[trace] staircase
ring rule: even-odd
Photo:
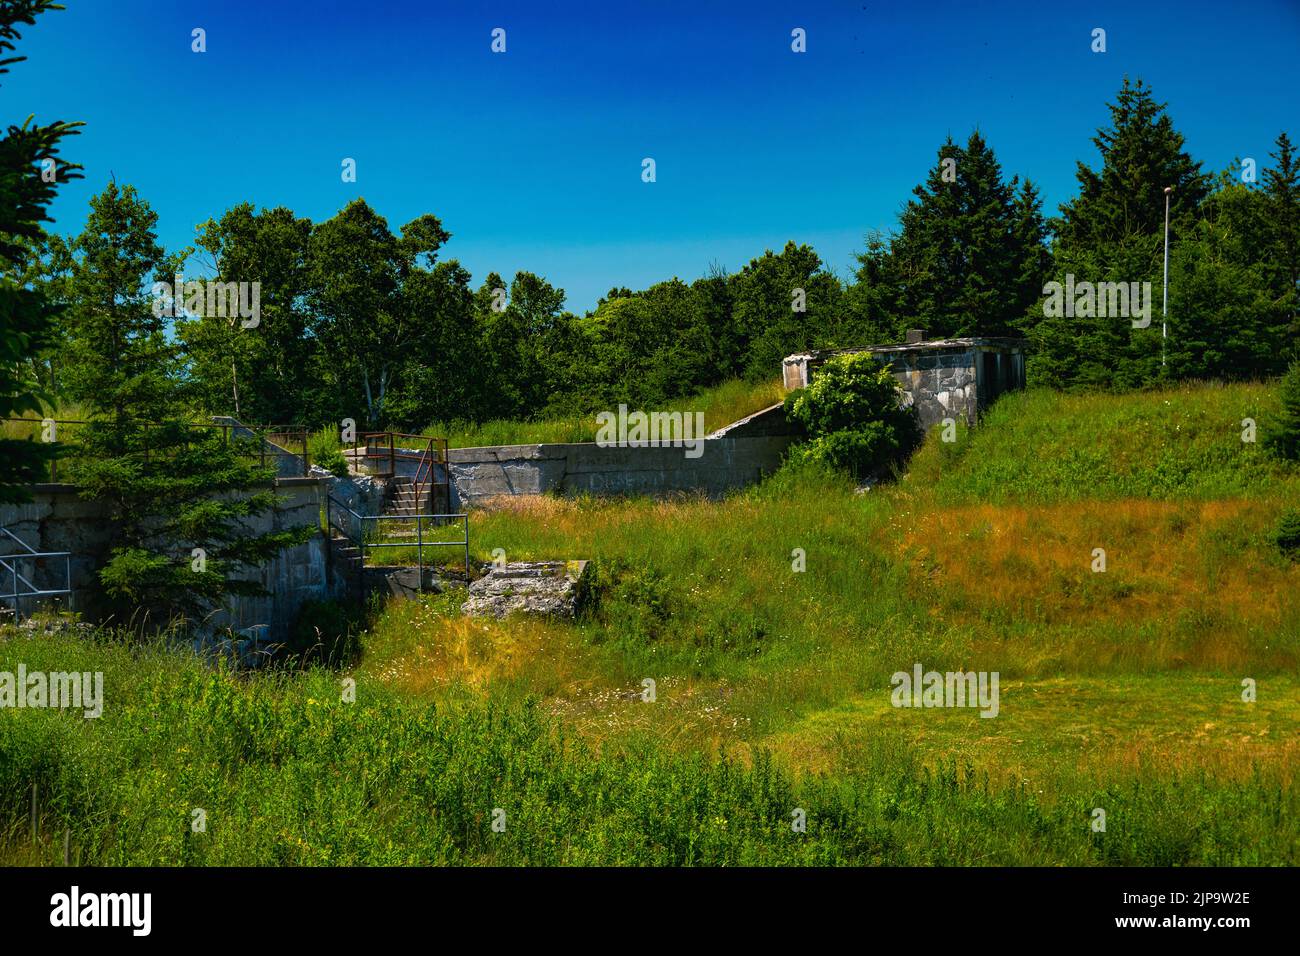
[[[417,485],[411,477],[395,477],[390,484],[391,496],[385,505],[383,514],[396,517],[411,516],[434,513],[433,493],[435,489],[431,484]]]
[[[371,516],[361,515],[330,496],[327,503],[329,557],[335,573],[340,575],[350,596],[361,596],[379,589],[404,597],[424,592],[441,590],[439,578],[445,571],[437,571],[433,558],[441,547],[463,548],[466,581],[469,576],[469,543],[468,516],[464,514],[431,516],[431,504],[436,501],[437,485],[427,485],[418,492],[415,481],[399,478],[393,481],[388,499],[381,514]],[[400,564],[376,559],[377,553],[392,554],[391,548],[401,548],[415,564]],[[462,537],[448,540],[445,529],[452,520],[459,524]]]

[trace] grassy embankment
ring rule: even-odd
[[[427,435],[447,438],[451,448],[541,443],[574,443],[595,441],[598,425],[594,414],[536,421],[496,420],[476,424],[465,422],[432,423],[421,432]],[[703,412],[707,434],[783,399],[784,391],[779,380],[751,383],[737,379],[728,381],[690,397],[677,400],[647,411],[678,411]]]
[[[55,861],[65,826],[87,861],[227,863],[456,862],[1119,864],[1300,863],[1300,600],[1300,567],[1283,560],[1269,540],[1281,510],[1300,499],[1300,474],[1240,440],[1242,417],[1265,421],[1277,405],[1271,386],[1244,385],[1113,396],[1011,395],[953,446],[930,440],[900,482],[861,494],[835,477],[787,474],[728,501],[523,500],[473,519],[476,558],[503,547],[509,558],[596,558],[601,604],[578,623],[461,620],[456,594],[388,607],[365,637],[355,704],[340,702],[339,673],[231,677],[170,653],[46,638],[0,642],[0,669],[104,669],[107,701],[98,721],[33,710],[0,712],[0,819],[9,830],[0,861]],[[929,669],[1000,672],[1000,715],[983,720],[974,709],[896,709],[890,705],[890,674],[919,662]],[[31,783],[37,781],[39,839],[28,836]],[[189,812],[207,810],[208,833],[191,834]],[[1242,679],[1257,681],[1258,702],[1242,702]],[[807,811],[807,833],[790,830],[794,808]],[[1106,833],[1089,828],[1093,808],[1106,810]],[[640,700],[643,679],[656,681],[655,703]],[[1095,548],[1106,549],[1106,572],[1092,572]],[[793,549],[806,552],[807,571],[792,571]],[[505,833],[490,829],[496,807],[505,810]]]

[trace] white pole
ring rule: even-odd
[[[1167,328],[1168,293],[1169,247],[1169,218],[1170,196],[1173,187],[1165,187],[1164,191],[1166,200],[1165,217],[1164,250],[1163,300],[1162,309],[1162,369],[1166,364]]]

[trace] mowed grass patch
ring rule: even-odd
[[[1171,779],[1190,772],[1207,772],[1222,779],[1245,780],[1265,769],[1290,787],[1300,769],[1300,682],[1293,676],[1276,676],[1257,682],[1257,701],[1244,703],[1240,681],[1192,675],[1000,681],[998,715],[981,718],[979,708],[895,708],[891,702],[892,685],[886,684],[806,718],[786,731],[754,740],[751,745],[772,750],[786,765],[808,772],[843,772],[862,765],[861,744],[872,738],[899,740],[923,764],[934,766],[960,759],[999,778],[1006,776],[1041,788],[1060,789],[1062,778],[1084,778],[1108,782],[1134,777]]]

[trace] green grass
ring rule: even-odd
[[[65,827],[86,863],[180,863],[1297,865],[1300,861],[1300,566],[1277,550],[1278,518],[1300,498],[1300,469],[1271,462],[1240,440],[1240,417],[1273,414],[1272,386],[1238,384],[1119,396],[1011,395],[952,447],[930,438],[904,479],[858,495],[849,481],[817,471],[788,471],[724,502],[522,498],[471,519],[475,559],[593,558],[597,604],[577,621],[462,619],[460,591],[388,606],[362,635],[363,657],[351,671],[228,675],[180,653],[60,639],[0,638],[0,669],[104,669],[107,701],[99,721],[39,710],[0,712],[0,862],[54,863]],[[918,662],[928,670],[999,671],[1001,713],[891,707],[889,676]],[[34,843],[26,820],[34,781],[42,820]],[[208,833],[189,833],[192,808],[208,810]],[[356,703],[339,700],[343,676],[357,679]],[[790,830],[793,809],[807,811],[807,833]],[[1093,808],[1106,810],[1107,832],[1089,829]],[[1095,548],[1106,550],[1106,572],[1092,572]],[[505,833],[490,829],[496,807],[506,811]],[[655,702],[640,699],[645,679],[656,681]],[[804,550],[806,571],[792,570],[793,549]],[[1257,700],[1242,700],[1244,680],[1255,682]]]
[[[598,426],[594,414],[536,421],[501,420],[473,423],[460,421],[432,423],[421,432],[425,435],[446,438],[452,448],[544,443],[578,443],[595,441]],[[642,411],[700,411],[704,413],[706,431],[711,432],[782,400],[784,392],[779,381],[751,383],[740,380],[731,380],[693,396],[668,403],[664,406]]]
[[[899,736],[877,734],[857,750],[855,768],[838,776],[793,778],[762,753],[750,761],[712,760],[647,745],[597,753],[531,704],[490,704],[450,710],[421,704],[364,682],[354,703],[342,702],[337,674],[241,678],[162,651],[137,652],[52,638],[21,649],[30,669],[103,668],[107,705],[98,722],[44,710],[0,713],[0,812],[9,823],[0,851],[4,861],[53,865],[60,859],[65,831],[76,863],[101,865],[596,864],[708,865],[827,864],[1225,864],[1294,862],[1300,831],[1300,794],[1265,774],[1228,785],[1198,773],[1172,783],[1078,781],[1048,797],[1018,780],[991,776],[957,761],[924,767]],[[1093,834],[1087,824],[1093,806],[1107,809],[1108,832]],[[27,821],[34,783],[38,821],[34,840]],[[793,813],[802,810],[807,832],[792,830]],[[194,811],[204,813],[205,831],[193,832]]]
[[[1064,395],[1044,389],[1007,395],[993,406],[982,427],[955,443],[931,442],[912,465],[911,480],[935,487],[945,500],[989,503],[1131,498],[1187,498],[1251,497],[1266,494],[1275,482],[1294,476],[1294,471],[1268,456],[1260,440],[1243,442],[1244,419],[1255,421],[1261,439],[1267,424],[1281,411],[1275,384],[1202,385],[1189,383],[1177,388],[1120,395]]]

